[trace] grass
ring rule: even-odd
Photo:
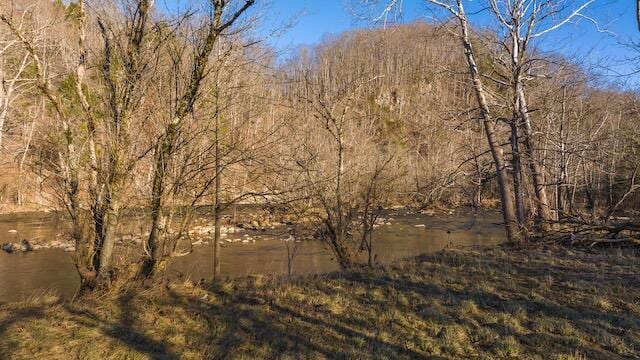
[[[406,260],[384,268],[366,269],[302,278],[289,282],[263,277],[253,277],[213,285],[159,284],[146,288],[133,288],[119,293],[84,299],[71,304],[58,301],[50,295],[28,302],[3,306],[0,310],[0,357],[11,359],[159,359],[354,358],[395,359],[399,358],[478,359],[512,358],[523,359],[625,359],[640,357],[640,259],[636,253],[591,252],[548,246],[524,248],[498,247],[480,250],[453,250]]]

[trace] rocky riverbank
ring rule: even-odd
[[[258,211],[249,213],[243,213],[234,218],[230,215],[225,215],[222,222],[220,243],[223,247],[233,243],[250,244],[265,238],[301,241],[315,238],[314,229],[308,218],[294,218],[290,216],[281,216],[277,218],[265,211]],[[5,241],[0,244],[8,252],[20,252],[25,241],[30,244],[29,251],[36,251],[42,249],[61,249],[68,252],[76,250],[74,244],[65,228],[64,220],[53,221],[42,213],[30,213],[23,215],[27,218],[32,217],[36,223],[40,218],[43,223],[38,227],[48,228],[47,235],[34,236],[32,231],[25,231],[10,227],[6,232]],[[187,249],[193,246],[206,245],[211,243],[215,229],[211,218],[202,216],[195,219],[188,231],[184,232],[181,243]],[[132,225],[135,220],[125,218],[116,240],[117,246],[134,247],[139,246],[149,233],[144,231],[146,223],[139,221]],[[374,227],[389,225],[395,220],[392,213],[380,217]],[[11,225],[11,221],[6,221],[7,225]],[[51,224],[43,222],[48,220]]]

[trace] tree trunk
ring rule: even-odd
[[[373,224],[375,223],[375,216],[370,224],[368,235],[369,237],[367,249],[368,251],[368,265],[369,267],[373,267],[373,236],[374,238]]]
[[[506,165],[504,161],[504,155],[503,150],[495,138],[495,129],[493,120],[491,117],[490,112],[481,78],[478,69],[470,39],[468,25],[462,2],[462,0],[456,1],[460,12],[458,17],[462,31],[462,39],[464,50],[477,99],[479,105],[483,123],[486,133],[487,140],[489,145],[495,166],[501,200],[502,211],[505,223],[505,228],[508,242],[517,242],[521,239],[517,223],[516,213],[512,197],[509,188],[509,178]]]
[[[544,175],[544,168],[537,156],[534,144],[534,137],[526,100],[522,83],[519,80],[516,84],[516,91],[518,99],[518,107],[522,121],[522,125],[524,129],[524,144],[526,153],[529,159],[528,163],[532,174],[532,178],[536,197],[536,207],[537,211],[536,222],[539,229],[544,230],[548,229],[551,218],[546,190]]]
[[[566,144],[565,131],[566,109],[566,89],[563,85],[562,106],[562,111],[560,121],[560,127],[559,131],[560,141],[560,178],[556,185],[557,189],[556,220],[559,221],[561,215],[564,215],[566,206],[566,202],[567,168],[567,161]]]
[[[97,268],[99,274],[110,267],[115,241],[115,231],[117,226],[118,208],[117,201],[111,200],[105,212],[104,225],[103,223],[102,246],[100,254],[100,262],[98,270]]]
[[[511,137],[512,159],[514,191],[517,218],[521,231],[525,226],[525,215],[523,199],[522,176],[521,157],[519,148],[519,144],[517,122],[517,117],[514,117],[510,123],[511,131]]]
[[[162,259],[163,253],[161,245],[164,230],[164,216],[163,212],[164,188],[164,183],[168,164],[166,163],[173,150],[173,144],[177,135],[177,123],[175,120],[168,126],[168,130],[164,137],[159,141],[156,147],[154,165],[155,171],[152,185],[151,218],[151,229],[145,245],[146,254],[141,271],[142,277],[151,277],[154,273],[156,264]]]
[[[216,113],[215,122],[215,177],[215,207],[214,209],[215,223],[213,251],[213,277],[214,281],[219,279],[221,270],[220,257],[220,247],[221,217],[221,201],[220,197],[221,189],[221,167],[220,156],[221,156],[219,139],[220,123],[220,116]]]

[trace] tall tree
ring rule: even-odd
[[[207,74],[207,68],[210,62],[212,51],[226,31],[234,25],[254,4],[256,0],[244,0],[240,8],[232,9],[234,1],[222,0],[211,0],[209,4],[210,8],[210,14],[205,20],[204,26],[199,33],[202,34],[196,41],[195,53],[191,62],[192,68],[187,86],[176,96],[176,107],[171,119],[164,129],[154,149],[154,167],[151,200],[151,232],[145,243],[147,254],[141,272],[142,277],[149,277],[157,270],[156,266],[164,257],[163,243],[166,229],[166,219],[163,213],[166,195],[166,184],[169,164],[174,154],[181,129],[192,113],[195,105],[200,96],[200,91]]]
[[[481,117],[484,125],[487,139],[492,155],[496,170],[497,178],[500,194],[501,203],[507,237],[509,241],[515,242],[521,239],[517,218],[516,210],[512,193],[510,189],[511,182],[508,175],[507,166],[504,160],[504,153],[502,148],[496,138],[496,132],[493,118],[491,114],[483,80],[477,65],[476,55],[471,40],[468,20],[462,0],[456,0],[454,5],[433,0],[428,1],[445,9],[450,13],[458,20],[460,28],[460,37],[468,65],[468,69],[472,80],[474,89],[480,110]]]
[[[596,0],[591,0],[584,2],[571,10],[572,1],[540,2],[533,0],[519,0],[513,1],[489,0],[489,4],[496,23],[502,28],[497,34],[507,34],[501,40],[503,48],[508,50],[510,61],[508,66],[513,98],[512,102],[513,112],[514,134],[517,150],[517,129],[521,128],[523,132],[523,142],[529,165],[536,198],[536,222],[539,228],[546,229],[551,220],[551,213],[546,189],[544,164],[538,153],[539,149],[534,133],[526,92],[526,82],[531,76],[531,66],[534,61],[532,51],[533,41],[557,29],[578,17],[584,16],[581,12]],[[516,196],[522,197],[517,191]],[[571,9],[568,13],[566,9]]]

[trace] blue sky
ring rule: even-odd
[[[624,80],[624,76],[616,75],[630,73],[631,67],[623,61],[633,55],[618,43],[633,40],[640,41],[640,33],[635,21],[635,0],[597,0],[584,13],[598,21],[599,29],[607,32],[599,32],[594,24],[586,20],[581,20],[574,24],[568,24],[550,35],[540,43],[544,51],[559,52],[573,59],[582,61],[585,66],[596,66],[597,71],[610,75],[611,81]],[[285,54],[301,45],[312,45],[322,40],[326,35],[339,33],[354,28],[367,26],[366,23],[356,21],[354,16],[347,10],[347,3],[353,0],[270,0],[267,23],[272,25],[287,21],[287,19],[296,18],[295,27],[270,42]],[[421,19],[433,22],[434,17],[442,18],[440,14],[433,13],[426,5],[425,0],[404,0],[401,22],[409,22]],[[489,14],[485,11],[470,17],[473,23],[480,26],[491,26]],[[476,10],[481,1],[471,0],[467,6],[469,14]],[[173,4],[181,0],[161,0],[157,2]],[[640,83],[640,77],[634,77],[633,82]],[[604,67],[614,69],[605,71]],[[580,3],[585,0],[575,0]]]

